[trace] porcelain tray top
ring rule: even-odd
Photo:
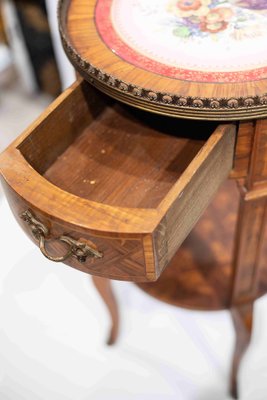
[[[97,87],[111,96],[134,106],[159,113],[181,117],[203,119],[241,119],[263,117],[267,115],[267,0],[97,0],[61,0],[59,16],[61,33],[65,49],[74,66]]]

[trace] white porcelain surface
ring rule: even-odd
[[[229,73],[229,78],[217,76],[212,79],[216,81],[233,80],[231,73],[240,72],[240,80],[267,78],[267,0],[126,0],[98,0],[98,9],[103,14],[98,16],[97,22],[104,41],[123,59],[140,67],[154,72],[156,63],[161,64],[161,70],[158,64],[155,72],[177,78],[177,72],[175,68],[184,69],[183,73],[188,75],[185,79],[195,78],[190,75],[190,71],[199,71],[205,73]],[[246,78],[242,73],[250,74]],[[166,66],[173,69],[166,70]]]

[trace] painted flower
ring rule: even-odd
[[[266,10],[267,8],[267,4],[266,0],[236,0],[235,2],[235,6],[236,6],[249,9],[252,10]]]
[[[186,38],[190,36],[191,35],[191,31],[190,30],[187,26],[183,25],[185,26],[180,26],[176,27],[173,31],[173,35],[181,38]]]
[[[181,10],[184,11],[194,10],[198,10],[201,6],[201,1],[199,0],[181,0],[177,1],[176,7]]]
[[[209,11],[209,10],[208,6],[211,4],[211,0],[171,0],[168,5],[168,11],[175,15],[179,17],[185,18],[193,16],[202,16],[206,15]]]
[[[209,11],[206,15],[202,17],[200,25],[200,30],[204,32],[216,33],[218,32],[226,29],[229,21],[233,15],[233,11],[229,8],[225,7],[220,7],[222,8],[217,8],[209,10]]]

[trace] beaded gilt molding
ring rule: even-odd
[[[123,102],[142,109],[166,115],[194,119],[219,120],[236,120],[267,117],[267,92],[259,96],[254,96],[222,98],[216,98],[185,96],[174,93],[153,90],[149,88],[136,86],[104,71],[81,56],[72,44],[66,31],[66,25],[65,21],[68,7],[70,0],[60,0],[58,9],[59,25],[61,38],[64,49],[70,61],[83,77],[100,90],[110,96]]]

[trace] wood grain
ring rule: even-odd
[[[29,228],[19,216],[28,208],[49,228],[51,239],[67,234],[78,240],[82,238],[93,243],[104,256],[101,260],[88,261],[82,266],[74,259],[67,260],[67,264],[95,275],[124,280],[145,281],[156,280],[203,211],[221,183],[232,168],[235,137],[235,126],[230,124],[217,127],[209,123],[187,123],[183,120],[171,120],[166,117],[153,115],[116,104],[84,81],[75,84],[53,103],[37,121],[0,156],[0,163],[6,192],[15,216],[25,231],[29,234]],[[46,247],[55,254],[62,255],[62,250],[57,241],[50,241]],[[12,168],[15,163],[16,171]]]
[[[176,252],[178,247],[184,240],[200,217],[217,191],[221,183],[225,181],[228,176],[233,164],[235,137],[235,128],[232,124],[227,126],[219,126],[212,136],[192,162],[177,184],[180,193],[177,197],[177,187],[173,188],[161,203],[160,207],[164,216],[158,232],[158,240],[156,244],[161,250],[162,256],[159,261],[160,272],[164,269]]]
[[[264,236],[266,227],[267,211],[267,177],[266,173],[267,147],[267,124],[265,119],[261,121],[257,121],[253,138],[251,154],[250,153],[249,169],[246,179],[240,182],[240,190],[241,196],[235,244],[234,265],[235,275],[232,298],[233,304],[248,302],[254,300],[258,291],[260,268],[259,258],[264,242]]]
[[[121,207],[157,208],[183,172],[204,145],[204,141],[178,137],[174,135],[164,135],[159,131],[154,129],[145,123],[145,119],[135,118],[135,112],[131,109],[128,113],[123,106],[117,105],[113,107],[107,107],[82,133],[54,162],[44,175],[48,180],[65,191],[96,202]],[[176,131],[175,124],[172,129]]]
[[[250,156],[252,151],[252,146],[255,128],[255,121],[249,121],[247,122],[240,122],[237,131],[237,139],[235,153],[233,170],[231,172],[230,177],[234,179],[242,179],[247,177],[248,173],[250,160]]]
[[[254,189],[263,189],[267,190],[267,119],[257,121],[255,128],[255,132],[252,150],[251,155],[250,168],[247,182],[246,187],[251,191]]]
[[[259,281],[258,280],[259,257],[263,243],[264,232],[267,215],[267,198],[260,198],[256,200],[246,200],[245,196],[241,199],[235,244],[234,267],[235,273],[233,293],[232,298],[233,304],[243,303],[252,301],[257,297]]]
[[[265,79],[255,81],[227,83],[204,83],[171,78],[144,70],[126,62],[107,47],[101,38],[95,25],[95,10],[96,0],[61,0],[59,8],[59,22],[63,46],[67,55],[74,66],[84,78],[108,95],[128,104],[156,113],[183,118],[211,120],[236,120],[256,118],[263,118],[267,116],[267,80]]]
[[[207,310],[217,310],[231,308],[233,279],[234,279],[233,258],[235,245],[236,229],[239,211],[240,194],[236,182],[228,180],[221,187],[205,212],[179,249],[156,283],[138,283],[139,287],[158,299],[173,305],[192,309]],[[260,266],[257,289],[254,298],[259,298],[267,292],[267,271],[266,267],[267,251],[267,230],[264,230],[263,245],[258,255]]]
[[[213,310],[229,308],[232,314],[237,337],[232,370],[231,385],[232,394],[237,397],[237,374],[240,362],[251,338],[254,300],[267,292],[267,232],[266,227],[267,205],[267,120],[261,119],[267,116],[267,80],[226,84],[190,82],[158,76],[126,63],[104,45],[95,29],[94,18],[95,0],[61,0],[60,5],[60,25],[63,44],[68,56],[78,72],[103,92],[124,103],[165,116],[156,116],[118,104],[83,81],[77,82],[53,103],[0,157],[0,169],[5,190],[13,213],[26,233],[30,236],[30,231],[19,216],[29,207],[50,230],[50,240],[67,234],[75,239],[89,241],[104,254],[104,258],[81,264],[75,259],[68,260],[67,264],[91,275],[144,282],[160,279],[155,283],[138,283],[139,287],[155,297],[168,303],[196,309]],[[94,277],[95,284],[111,312],[113,325],[110,342],[115,341],[118,331],[118,312],[109,281]],[[239,181],[240,195],[235,186],[235,182],[226,182],[190,235],[186,238],[232,168],[231,177]],[[234,125],[221,125],[166,118],[166,115],[195,119],[240,121]],[[59,242],[52,240],[47,243],[47,250],[58,256],[66,250]],[[235,148],[235,125],[239,125]],[[257,123],[251,118],[260,118]],[[238,123],[247,118],[248,122]]]
[[[230,304],[231,288],[233,276],[231,268],[231,258],[233,250],[235,227],[237,217],[239,197],[239,193],[234,182],[228,181],[222,185],[214,199],[205,212],[195,227],[185,240],[157,282],[148,284],[139,284],[137,285],[151,295],[170,304],[191,309],[210,310],[227,309]]]

